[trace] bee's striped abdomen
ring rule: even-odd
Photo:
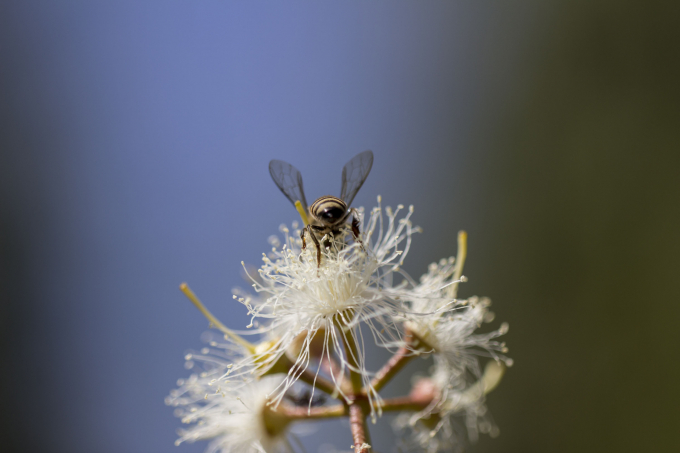
[[[328,195],[319,198],[310,206],[310,214],[317,219],[328,224],[333,224],[343,219],[347,211],[347,204],[340,198]]]

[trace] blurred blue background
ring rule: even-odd
[[[200,452],[206,444],[173,446],[179,422],[162,400],[187,371],[183,366],[183,352],[199,348],[208,323],[181,295],[177,285],[186,280],[209,307],[229,327],[246,325],[245,310],[231,300],[231,288],[240,284],[241,260],[257,265],[268,236],[297,215],[269,178],[267,164],[273,157],[293,163],[304,175],[307,198],[339,193],[341,167],[365,148],[375,151],[373,171],[353,204],[371,207],[379,193],[386,204],[414,204],[423,234],[416,237],[405,268],[419,276],[430,262],[455,253],[455,232],[466,228],[471,238],[462,295],[490,295],[498,319],[511,322],[507,340],[516,364],[488,401],[502,436],[482,439],[471,451],[677,451],[680,391],[678,308],[679,81],[678,7],[670,3],[591,3],[405,1],[339,2],[5,2],[0,3],[0,249],[2,384],[1,438],[8,452]],[[351,442],[347,427],[323,424],[323,432],[306,440],[310,452],[324,441],[346,449]],[[386,422],[372,430],[378,451],[389,451],[395,442]],[[407,388],[408,378],[387,389],[395,394]]]

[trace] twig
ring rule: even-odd
[[[365,420],[365,415],[361,405],[356,403],[349,406],[349,417],[350,427],[354,442],[354,449],[355,453],[368,453],[372,450],[368,442],[368,432]]]
[[[282,405],[276,409],[291,420],[306,420],[332,418],[346,416],[350,413],[347,405],[336,404],[338,405],[322,407],[312,407],[312,408],[297,406]]]
[[[414,352],[415,347],[417,347],[419,343],[413,336],[409,330],[406,330],[405,334],[406,344],[400,348],[376,374],[371,383],[376,392],[380,391],[415,355]]]
[[[417,399],[410,396],[406,396],[402,397],[396,397],[383,400],[382,408],[383,412],[398,411],[419,411],[425,409],[432,403],[432,399]]]

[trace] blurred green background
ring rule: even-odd
[[[680,368],[677,349],[680,344],[679,236],[680,218],[680,36],[678,3],[599,2],[566,4],[548,27],[525,97],[509,106],[475,163],[475,169],[484,179],[479,192],[487,204],[482,235],[490,239],[470,247],[478,252],[475,283],[504,298],[496,307],[500,319],[510,320],[512,352],[517,364],[504,381],[505,402],[490,401],[497,419],[505,418],[501,451],[677,451],[680,446],[677,435],[680,424]]]
[[[3,287],[0,314],[2,408],[0,430],[5,452],[199,452],[205,445],[172,446],[178,422],[162,399],[183,375],[183,351],[198,348],[205,323],[175,288],[186,279],[216,314],[235,326],[246,324],[244,313],[230,304],[230,288],[238,284],[239,261],[257,262],[268,235],[296,216],[268,178],[266,164],[272,157],[289,161],[302,170],[309,199],[338,187],[340,167],[354,154],[369,147],[377,154],[373,171],[356,202],[369,207],[379,192],[387,204],[415,204],[415,222],[423,227],[404,267],[414,276],[424,272],[428,263],[455,253],[455,232],[465,228],[471,238],[462,294],[491,296],[497,321],[511,324],[506,340],[515,365],[487,401],[502,434],[497,439],[482,438],[472,452],[680,451],[679,287],[680,219],[680,5],[676,2],[497,2],[199,3],[123,3],[97,6],[82,2],[3,2],[0,6],[0,281]],[[345,427],[312,436],[309,447],[331,437],[349,445]],[[394,446],[391,432],[383,423],[373,434],[382,452]],[[336,168],[330,176],[318,169]]]

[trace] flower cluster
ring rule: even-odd
[[[411,245],[412,235],[420,230],[411,224],[412,208],[383,209],[380,205],[371,210],[366,220],[362,207],[356,211],[364,230],[354,242],[349,235],[323,236],[320,262],[314,244],[305,248],[297,225],[280,227],[284,238],[270,237],[271,252],[263,255],[263,265],[255,272],[246,270],[253,291],[234,290],[234,298],[245,306],[251,319],[248,329],[259,341],[249,342],[214,318],[185,284],[181,288],[224,336],[212,335],[206,339],[210,347],[186,356],[188,367],[200,363],[200,371],[181,381],[166,401],[190,427],[180,432],[179,442],[212,439],[208,452],[250,451],[259,452],[293,451],[285,435],[292,421],[349,416],[356,452],[369,450],[365,435],[367,415],[375,421],[384,411],[403,411],[395,426],[406,434],[405,443],[415,444],[429,452],[448,451],[460,446],[453,417],[463,414],[471,440],[480,432],[496,433],[484,405],[485,395],[498,384],[505,368],[512,361],[504,356],[506,347],[495,339],[507,331],[507,323],[491,333],[475,334],[482,323],[492,321],[488,298],[457,299],[458,284],[466,280],[462,273],[466,250],[466,236],[460,233],[458,256],[432,265],[418,283],[400,269]],[[378,391],[409,361],[418,357],[433,357],[434,365],[429,376],[418,381],[408,397],[383,400]],[[366,346],[369,342],[394,352],[393,358],[379,370],[371,369],[366,362]],[[338,400],[338,405],[329,405],[317,397],[320,392]],[[479,357],[491,359],[482,373]]]

